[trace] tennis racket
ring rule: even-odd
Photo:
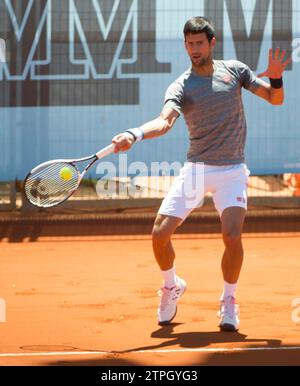
[[[114,151],[114,144],[109,145],[93,155],[78,159],[58,159],[45,162],[35,167],[26,177],[24,183],[24,192],[26,197],[30,203],[36,206],[45,208],[55,206],[65,201],[76,191],[79,186],[81,181],[89,168],[98,160],[110,154]],[[90,161],[85,167],[81,173],[77,164]]]

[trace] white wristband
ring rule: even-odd
[[[134,137],[135,141],[135,142],[139,142],[140,141],[144,138],[144,134],[142,130],[139,128],[132,128],[125,131],[129,133]]]

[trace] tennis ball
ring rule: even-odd
[[[73,174],[71,169],[67,167],[63,167],[60,171],[60,174],[59,172],[61,179],[62,179],[66,181],[70,180],[72,178]]]

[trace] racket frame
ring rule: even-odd
[[[38,165],[29,172],[26,176],[24,180],[23,190],[26,198],[31,204],[41,208],[47,208],[51,207],[56,206],[64,202],[71,197],[78,188],[83,178],[87,171],[95,162],[104,157],[110,154],[114,151],[114,144],[110,144],[104,148],[99,151],[95,154],[85,157],[77,159],[57,159],[44,162]],[[38,205],[37,203],[33,203],[27,195],[25,190],[26,182],[31,175],[40,168],[49,165],[56,163],[62,163],[69,164],[73,166],[77,172],[77,183],[67,196],[62,200],[58,202],[51,205]],[[92,160],[91,162],[86,165],[86,166],[81,173],[76,164],[82,162]]]

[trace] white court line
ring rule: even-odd
[[[279,347],[257,347],[235,348],[208,348],[174,349],[160,349],[148,350],[124,351],[77,351],[55,352],[47,352],[25,353],[0,353],[0,357],[23,357],[46,356],[64,356],[87,355],[97,355],[130,354],[159,353],[198,352],[209,352],[213,353],[224,352],[236,352],[259,351],[269,351],[292,350],[300,350],[300,346],[287,347],[283,346],[282,347],[278,346]]]

